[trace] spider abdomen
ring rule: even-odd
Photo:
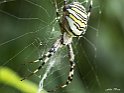
[[[78,2],[74,2],[70,4],[69,4],[64,7],[64,11],[63,22],[65,24],[66,21],[66,25],[64,25],[64,29],[71,35],[74,36],[79,36],[83,34],[85,34],[85,32],[87,28],[87,24],[88,18],[86,10],[83,5],[82,5]]]

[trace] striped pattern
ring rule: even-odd
[[[68,4],[64,7],[64,11],[65,15],[62,17],[64,17],[63,24],[65,21],[66,20],[68,24],[68,28],[65,24],[66,27],[64,27],[65,29],[70,35],[75,36],[79,36],[83,34],[85,34],[85,32],[87,28],[87,24],[88,18],[86,10],[84,7],[85,6],[80,5],[82,4],[78,2],[74,2],[70,4]]]

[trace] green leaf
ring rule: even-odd
[[[37,93],[38,88],[37,85],[27,80],[21,81],[20,82],[21,79],[15,72],[10,69],[6,67],[0,67],[0,83],[2,83],[13,87],[23,92],[24,93]],[[48,93],[44,91],[44,90],[40,93],[46,93]]]

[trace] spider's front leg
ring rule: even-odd
[[[53,92],[60,88],[64,88],[69,84],[72,82],[74,74],[74,70],[76,65],[74,61],[74,56],[75,58],[73,51],[73,49],[71,43],[67,45],[68,51],[69,49],[68,55],[69,55],[70,69],[67,80],[66,80],[65,84],[62,85],[57,87],[53,90],[47,91],[49,92]]]
[[[37,60],[31,62],[29,63],[34,63],[42,61],[42,64],[35,70],[27,76],[20,80],[22,81],[36,73],[47,63],[51,56],[53,56],[58,49],[62,46],[62,42],[60,41],[62,41],[62,37],[60,37],[53,45],[47,53],[42,56],[42,57]]]
[[[73,51],[72,44],[71,43],[67,45],[69,52],[68,51],[70,65],[70,69],[67,80],[65,84],[60,87],[63,88],[65,87],[72,82],[74,73],[74,70],[76,65],[74,61],[75,56]]]

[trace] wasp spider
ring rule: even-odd
[[[63,46],[67,46],[68,50],[68,53],[70,65],[70,69],[67,80],[65,83],[55,89],[56,90],[58,88],[63,88],[65,87],[72,82],[73,77],[74,73],[74,69],[76,65],[74,61],[74,54],[72,46],[72,41],[73,37],[80,37],[83,33],[84,35],[87,29],[87,24],[91,13],[91,9],[93,4],[92,0],[90,0],[90,4],[88,10],[77,0],[75,0],[71,3],[68,3],[67,0],[64,0],[64,4],[63,9],[61,15],[60,14],[57,4],[56,0],[54,0],[54,2],[56,10],[57,20],[59,23],[61,31],[62,34],[58,40],[56,40],[56,41],[47,53],[42,56],[42,57],[37,60],[36,60],[31,63],[36,62],[42,61],[42,64],[34,71],[26,77],[24,77],[21,81],[34,74],[38,72],[48,61],[51,57],[52,56],[54,55],[59,48]]]

